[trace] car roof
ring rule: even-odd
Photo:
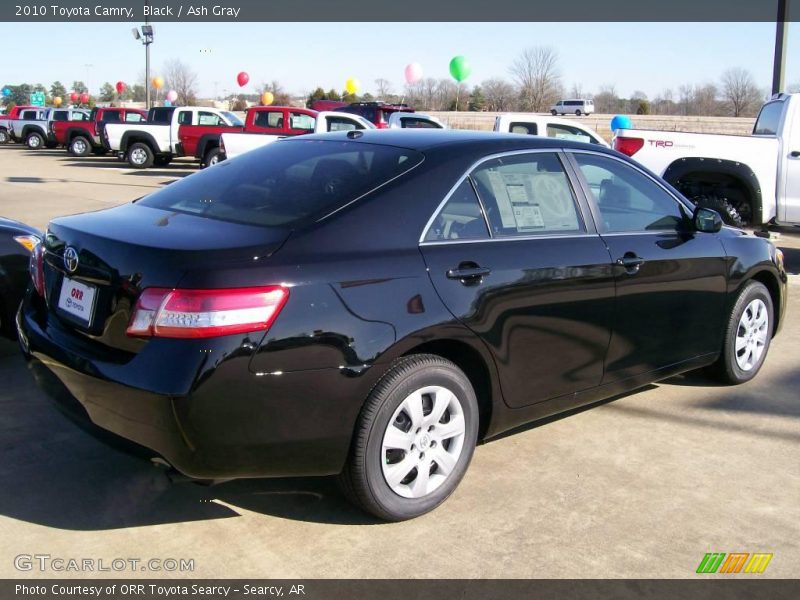
[[[466,149],[471,146],[488,153],[495,151],[499,152],[532,149],[558,149],[562,148],[591,149],[597,151],[608,151],[596,144],[590,144],[556,138],[484,131],[441,129],[405,129],[363,130],[346,132],[326,133],[300,136],[283,141],[288,142],[304,140],[347,140],[373,144],[401,147],[422,152],[435,148],[454,148],[461,147]]]

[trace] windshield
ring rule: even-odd
[[[234,126],[242,126],[244,125],[242,121],[239,117],[232,113],[227,111],[222,112],[222,113],[230,123]]]
[[[179,181],[139,201],[144,206],[198,215],[220,220],[264,226],[291,226],[300,222],[313,221],[340,208],[418,165],[423,159],[423,155],[413,150],[351,141],[309,140],[292,139],[273,143],[224,162]]]

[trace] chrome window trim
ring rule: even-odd
[[[513,236],[495,237],[483,239],[464,239],[425,241],[419,243],[420,247],[429,246],[437,246],[441,245],[458,244],[498,242],[527,241],[553,239],[569,239],[595,237],[600,235],[596,233],[581,233],[579,234],[546,234],[527,236]]]
[[[487,155],[476,161],[462,174],[433,212],[426,224],[418,241],[418,245],[447,243],[458,242],[458,240],[442,240],[425,242],[425,238],[429,230],[440,213],[453,194],[463,182],[479,166],[484,163],[498,158],[528,154],[537,154],[544,153],[555,154],[562,164],[563,171],[572,192],[577,215],[582,223],[584,230],[588,229],[577,197],[577,193],[573,186],[568,171],[559,156],[564,153],[565,148],[561,147],[554,148],[542,148],[508,151]],[[538,236],[506,236],[499,238],[494,238],[491,231],[481,198],[473,186],[478,202],[487,224],[489,236],[488,240],[462,240],[470,242],[483,241],[533,238],[540,239],[552,234],[545,234]],[[582,234],[572,234],[577,236],[590,234],[585,230]]]

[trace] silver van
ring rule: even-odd
[[[551,107],[550,111],[552,115],[557,115],[574,114],[578,116],[594,113],[594,105],[592,100],[582,99],[571,99],[567,100],[561,100]]]

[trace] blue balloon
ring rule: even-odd
[[[170,107],[172,106],[172,102],[168,100],[165,100],[164,102],[164,106],[166,107]]]
[[[626,115],[617,115],[612,118],[610,125],[612,132],[615,132],[620,129],[629,129],[633,128],[633,124],[630,118]]]
[[[10,88],[6,87],[7,88],[3,88],[2,93],[4,97],[6,97],[10,96],[12,92]]]

